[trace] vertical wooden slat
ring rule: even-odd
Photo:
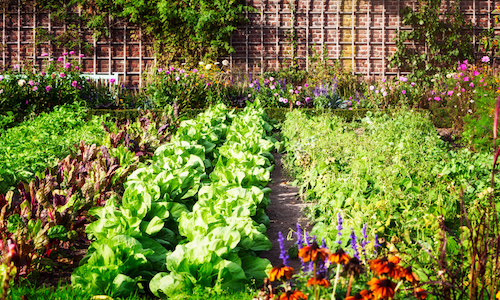
[[[17,6],[18,12],[18,20],[17,24],[18,34],[17,42],[18,50],[18,62],[22,61],[21,60],[21,22],[21,2],[22,1],[18,0],[18,8]]]
[[[48,31],[50,35],[52,29],[51,18],[51,14],[49,10],[48,17]],[[49,57],[52,57],[52,44],[51,39],[49,39],[48,44],[48,51]]]
[[[341,51],[340,46],[340,9],[341,1],[343,0],[337,0],[336,3],[337,8],[336,13],[336,50],[337,48],[336,57],[339,61],[340,59],[340,55]]]
[[[248,23],[250,22],[247,22],[245,28],[245,47],[246,51],[245,52],[245,69],[247,74],[248,74],[249,64],[249,48],[248,50],[249,42],[249,38],[248,27],[249,29]],[[246,19],[248,19],[248,11],[246,8],[245,13]],[[245,0],[245,6],[248,6],[248,0]]]
[[[324,27],[325,21],[324,22],[325,11],[324,13],[325,7],[325,1],[323,0],[321,0],[321,23],[322,37],[321,41],[322,51],[321,49],[322,56],[321,58],[323,62],[325,55],[324,51],[325,49],[325,31]]]
[[[275,36],[276,58],[276,70],[280,69],[279,68],[279,33],[280,21],[279,17],[280,3],[281,0],[276,0],[276,19],[275,26],[276,26],[275,30],[276,38]]]
[[[139,87],[142,87],[142,63],[143,65],[142,56],[142,31],[140,27],[139,29]]]
[[[2,39],[2,44],[5,45],[6,45],[6,29],[5,31],[6,24],[6,9],[4,6],[3,15],[3,22]],[[3,64],[5,67],[6,63],[6,51],[4,50],[2,54],[3,58]]]
[[[33,9],[33,33],[32,31],[33,37],[33,59],[34,65],[35,67],[37,63],[36,48],[36,7],[34,4]]]
[[[371,8],[370,1],[367,1],[367,19],[366,23],[367,29],[367,76],[370,76],[370,56],[371,52],[370,43],[370,28],[371,24],[370,11]]]
[[[475,30],[477,25],[476,22],[476,0],[473,0],[473,37],[473,46],[474,44],[473,51],[473,52],[475,56],[476,48],[476,41]]]
[[[264,29],[264,5],[263,0],[261,0],[261,19],[260,34],[261,50],[260,48],[261,56],[261,66],[260,68],[262,74],[264,71]]]
[[[93,36],[93,73],[94,75],[97,74],[97,42],[95,36]]]
[[[352,64],[352,74],[356,73],[355,72],[355,24],[356,20],[355,11],[355,0],[352,0],[352,4],[351,11],[352,9],[351,22],[351,27],[352,33],[351,38],[352,58],[351,56]]]
[[[385,61],[385,50],[386,52],[385,41],[386,36],[385,33],[385,21],[386,23],[385,14],[386,9],[385,6],[385,0],[382,0],[382,75],[385,79],[386,62]]]
[[[400,9],[400,0],[397,0],[397,24],[398,40],[400,37],[401,24]],[[399,78],[400,74],[400,70],[398,67],[397,71],[397,75]]]
[[[112,21],[111,16],[108,16],[108,28],[109,26],[108,33],[108,74],[112,74],[112,33]]]
[[[79,24],[78,29],[78,33],[80,37],[82,34],[81,30],[82,26],[81,18],[82,12],[81,10],[82,8],[79,4],[78,8]],[[83,71],[82,59],[81,57],[82,51],[81,43],[78,48],[78,60],[79,64],[82,68]]]
[[[309,28],[310,24],[309,19],[309,12],[310,4],[311,0],[307,0],[306,5],[306,71],[309,71]]]
[[[123,66],[123,82],[125,85],[127,78],[127,54],[126,50],[127,42],[127,27],[125,23],[124,28],[124,37],[123,35],[124,50],[123,57],[124,55]]]

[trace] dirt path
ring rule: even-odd
[[[295,231],[297,222],[301,224],[302,228],[310,230],[307,218],[303,215],[303,208],[307,205],[297,199],[298,187],[287,185],[291,178],[287,178],[281,164],[281,159],[283,155],[279,154],[273,154],[275,159],[275,168],[271,175],[273,181],[268,185],[272,190],[270,197],[271,203],[266,212],[271,221],[271,225],[267,232],[270,240],[273,244],[273,248],[269,251],[262,254],[261,257],[269,259],[274,267],[282,263],[279,258],[280,250],[278,241],[277,241],[280,230],[285,238],[285,246],[287,250],[293,246],[296,240],[295,234],[292,236],[292,240],[287,240],[287,235],[291,230]],[[299,259],[292,259],[289,264],[298,272],[301,265]]]

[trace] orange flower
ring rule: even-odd
[[[366,290],[362,290],[361,292],[356,294],[353,296],[346,297],[345,300],[368,300],[372,299],[372,294],[371,292]]]
[[[294,269],[291,267],[280,265],[279,267],[275,267],[270,271],[269,276],[269,280],[272,281],[281,280],[285,280],[282,278],[289,279],[290,279],[294,273]]]
[[[279,300],[298,300],[300,299],[307,300],[308,296],[299,291],[288,291],[285,293],[280,295]]]
[[[408,282],[413,283],[418,281],[419,280],[416,274],[412,271],[412,267],[410,266],[406,268],[403,268],[402,274],[401,278],[405,278]]]
[[[373,295],[376,299],[386,299],[393,298],[395,291],[394,291],[396,284],[390,280],[385,278],[386,277],[381,277],[380,279],[374,278],[370,280],[367,284],[369,285]]]
[[[415,297],[418,299],[426,299],[427,295],[427,291],[426,291],[421,288],[417,288],[413,291],[415,292]]]
[[[299,252],[298,256],[302,258],[304,262],[314,261],[318,260],[318,258],[324,261],[329,254],[328,250],[323,248],[319,248],[318,244],[314,241],[313,244],[309,246],[304,247],[299,250]]]
[[[310,278],[307,283],[307,287],[314,285],[316,282],[316,284],[324,287],[327,288],[331,286],[330,282],[323,277],[324,276],[318,275],[317,274],[316,278]]]
[[[338,248],[336,252],[330,255],[328,259],[329,259],[330,262],[338,264],[345,264],[349,262],[350,258],[350,257],[347,253],[346,254],[342,248]]]
[[[392,256],[394,257],[388,258],[376,259],[369,262],[371,268],[373,272],[379,276],[383,274],[387,274],[394,279],[398,280],[404,276],[403,268],[397,264],[401,261],[397,256]]]

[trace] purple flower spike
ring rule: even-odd
[[[304,242],[302,238],[302,229],[299,223],[297,223],[297,229],[296,233],[297,237],[297,240],[296,244],[297,244],[299,249],[301,249],[303,246]]]
[[[360,259],[359,254],[357,242],[357,237],[354,231],[354,229],[352,229],[351,238],[351,246],[354,252],[354,257]]]
[[[285,248],[284,241],[285,241],[281,231],[280,231],[278,235],[278,240],[280,248],[280,253],[279,258],[282,259],[283,263],[283,265],[288,266],[288,262],[289,256]]]
[[[343,228],[342,226],[343,222],[340,211],[338,214],[338,217],[337,231],[338,240],[337,242],[340,246],[342,243],[341,239],[342,235],[342,232],[341,232]]]
[[[327,247],[325,238],[322,238],[322,243],[321,248],[325,248],[326,250]]]
[[[309,237],[307,230],[305,233],[305,241],[307,246],[310,246]]]

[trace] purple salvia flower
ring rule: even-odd
[[[340,211],[338,214],[337,233],[338,239],[337,244],[339,244],[339,247],[342,243],[341,239],[342,235],[342,232],[341,232],[343,228],[342,226],[343,222]]]
[[[378,240],[378,236],[376,233],[374,241],[374,255],[377,255],[377,247],[381,247],[381,245],[380,245]]]
[[[366,252],[366,245],[369,244],[367,233],[367,224],[365,223],[362,229],[362,235],[363,237],[361,241],[360,242],[362,248],[362,252],[365,258],[365,260],[369,260],[368,259]]]
[[[352,229],[351,238],[351,246],[354,252],[354,257],[360,259],[358,249],[357,241],[357,237],[354,231],[354,229]]]
[[[322,238],[322,243],[321,248],[325,248],[326,250],[327,247],[325,238]]]
[[[305,233],[305,241],[307,246],[310,246],[309,237],[307,230]]]
[[[303,242],[302,235],[302,229],[299,223],[297,223],[297,230],[296,234],[297,236],[297,240],[296,244],[297,244],[299,249],[301,249],[303,246],[304,240]]]
[[[285,248],[284,241],[285,241],[281,231],[278,234],[278,240],[280,248],[280,253],[279,258],[282,259],[283,263],[283,265],[288,266],[288,262],[289,256]]]

